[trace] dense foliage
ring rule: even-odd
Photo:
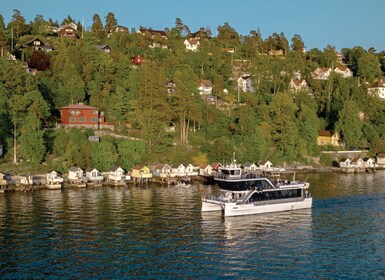
[[[217,27],[217,36],[213,38],[210,30],[203,28],[194,33],[178,18],[174,27],[164,29],[168,37],[127,31],[115,32],[119,24],[113,13],[106,14],[104,26],[100,15],[94,14],[92,26],[85,31],[78,21],[78,38],[60,38],[48,27],[59,23],[39,15],[28,24],[19,11],[14,9],[14,14],[7,26],[0,14],[0,46],[2,56],[0,60],[0,140],[6,152],[5,160],[22,160],[37,163],[48,162],[57,169],[64,170],[73,165],[84,167],[94,166],[104,171],[115,163],[129,169],[138,162],[215,161],[229,161],[235,153],[239,162],[253,162],[269,158],[277,162],[308,161],[311,157],[318,156],[320,149],[316,144],[317,132],[324,129],[338,131],[347,147],[372,148],[373,153],[382,152],[385,145],[385,105],[377,98],[367,94],[367,86],[381,78],[385,69],[384,53],[357,47],[341,50],[344,61],[353,72],[354,77],[344,78],[333,71],[327,80],[315,80],[311,73],[318,67],[335,67],[340,64],[334,46],[328,45],[322,50],[314,49],[304,52],[305,44],[298,33],[289,41],[283,33],[274,33],[263,40],[260,30],[252,30],[249,35],[241,35],[227,23]],[[94,131],[73,129],[55,129],[60,107],[79,102],[98,107],[105,113],[107,120],[115,125],[115,133],[135,137],[137,140],[124,140],[105,136],[99,143],[89,143],[88,138]],[[209,102],[198,94],[199,80],[210,80],[213,87],[213,102]],[[36,37],[53,47],[51,52],[35,51],[22,46]],[[290,90],[289,83],[298,72],[310,86],[309,90],[297,92]],[[236,84],[240,74],[248,72],[251,77],[253,92],[242,92]],[[184,40],[193,36],[200,37],[198,52],[186,51]],[[131,58],[139,54],[145,59],[143,65],[132,65]],[[103,52],[95,46],[107,44],[112,48],[111,54]],[[26,63],[39,71],[34,75],[24,69]],[[171,95],[167,90],[166,85],[171,80],[175,86]],[[166,131],[170,124],[176,125],[176,133]],[[76,21],[69,16],[61,22],[67,24]],[[9,54],[15,55],[16,61],[9,59]],[[16,156],[14,152],[14,138],[16,142]]]

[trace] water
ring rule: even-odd
[[[70,279],[77,278],[114,279],[118,278],[143,279],[196,279],[243,278],[266,279],[385,279],[385,172],[379,171],[372,174],[345,175],[341,174],[316,174],[297,176],[310,182],[313,199],[313,209],[272,214],[225,218],[213,213],[201,215],[200,200],[202,194],[216,191],[216,187],[193,185],[190,189],[158,186],[119,188],[66,189],[62,191],[46,190],[24,193],[6,193],[0,197],[0,278],[37,278]]]

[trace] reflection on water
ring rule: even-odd
[[[69,189],[54,191],[45,190],[28,193],[6,193],[0,197],[0,270],[3,278],[85,278],[223,278],[287,278],[298,279],[321,278],[376,279],[385,277],[381,264],[385,261],[385,172],[378,172],[371,174],[324,174],[296,175],[300,180],[308,176],[314,200],[312,209],[241,217],[223,217],[218,213],[200,213],[201,195],[218,192],[217,187],[198,185],[187,188],[164,187],[152,185],[146,187]]]

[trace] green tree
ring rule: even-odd
[[[107,33],[114,31],[117,26],[117,21],[114,14],[111,12],[109,12],[105,17],[105,24],[104,31],[105,29],[105,34],[109,34]]]
[[[105,35],[102,22],[99,15],[97,14],[96,13],[93,17],[93,23],[91,27],[91,32],[93,32],[96,36],[98,39],[102,40],[105,36]]]
[[[360,119],[358,114],[359,112],[359,108],[355,101],[347,100],[344,105],[338,116],[339,117],[338,122],[336,125],[337,130],[340,132],[347,147],[356,147],[359,145],[362,135],[363,135],[362,130],[363,125]]]
[[[28,28],[25,19],[21,14],[19,10],[15,9],[14,8],[13,13],[11,20],[8,24],[7,29],[11,30],[12,29],[14,33],[14,36],[16,40],[18,39],[27,32]]]
[[[382,72],[380,68],[380,64],[377,58],[374,54],[370,53],[365,53],[359,58],[357,63],[358,71],[358,75],[362,76],[364,78],[364,82],[365,84],[366,80],[371,80],[376,77],[381,77],[383,73]]]
[[[301,36],[298,34],[294,34],[291,40],[291,48],[292,50],[297,52],[301,54],[304,54],[305,49],[305,45],[303,41]]]
[[[127,170],[130,170],[132,167],[141,162],[142,159],[146,152],[146,146],[143,142],[139,141],[123,141],[119,143],[117,147],[121,164],[123,165],[121,166]]]
[[[102,141],[98,143],[94,143],[91,147],[91,155],[92,161],[95,167],[96,168],[102,171],[106,171],[110,169],[112,165],[114,165],[116,162],[118,158],[118,154],[115,146],[113,143],[106,141]]]

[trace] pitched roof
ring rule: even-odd
[[[295,79],[291,81],[297,86],[301,86],[304,81],[305,81],[305,83],[307,82],[303,79],[301,79],[297,80],[299,79]]]
[[[83,171],[81,168],[77,167],[72,167],[68,170],[71,172]]]
[[[210,80],[202,80],[201,79],[200,84],[206,87],[212,87],[212,84]]]
[[[152,35],[160,34],[159,35],[167,37],[167,35],[165,31],[157,30],[143,28],[139,28],[139,30],[143,35],[145,32],[149,32]]]
[[[385,87],[385,85],[383,81],[382,80],[378,80],[378,81],[371,85],[369,88],[374,88]]]
[[[333,133],[333,131],[329,130],[322,130],[318,132],[318,136],[331,137],[332,137]]]
[[[114,172],[118,170],[119,168],[122,169],[121,167],[114,165],[110,168],[111,169],[109,170]]]
[[[65,109],[77,109],[82,110],[80,109],[87,110],[99,110],[99,108],[87,105],[82,104],[80,103],[81,104],[77,104],[61,107],[60,110]]]

